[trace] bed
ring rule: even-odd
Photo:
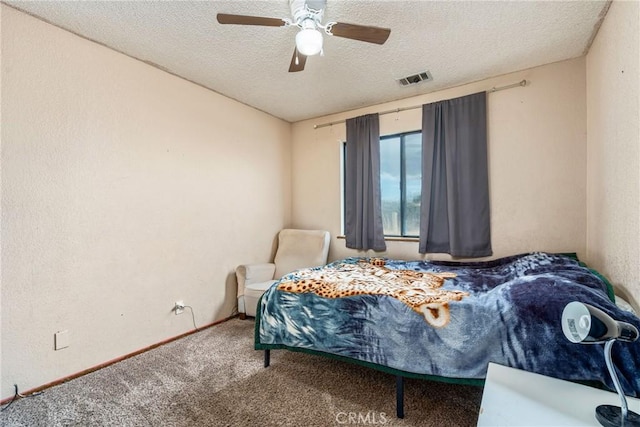
[[[406,261],[376,258],[352,258],[336,261],[323,267],[299,270],[285,276],[265,292],[260,301],[256,319],[255,349],[265,351],[265,366],[269,365],[270,349],[286,349],[336,358],[396,375],[398,417],[403,417],[403,378],[420,378],[481,385],[490,362],[566,380],[599,383],[613,390],[605,363],[601,345],[582,345],[569,342],[563,335],[560,321],[563,309],[570,301],[581,301],[601,309],[616,319],[640,326],[640,318],[615,306],[613,291],[606,279],[580,262],[574,254],[554,254],[537,252],[482,262]],[[623,390],[630,396],[640,397],[640,340],[633,343],[617,343],[613,349],[613,360],[619,372]]]

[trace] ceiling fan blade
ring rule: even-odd
[[[294,51],[292,59],[290,64],[289,71],[290,72],[296,72],[303,71],[306,63],[307,56],[304,55],[300,53],[297,49],[298,48],[294,48]],[[298,59],[297,64],[296,62],[296,58]]]
[[[228,24],[249,25],[268,26],[279,27],[285,25],[285,20],[278,18],[272,18],[252,16],[217,13],[217,19],[220,24]]]
[[[362,41],[378,44],[384,44],[388,38],[391,31],[390,29],[370,26],[366,26],[337,22],[331,26],[330,33],[335,36]]]

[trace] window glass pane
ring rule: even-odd
[[[383,228],[385,236],[417,237],[419,233],[420,219],[421,189],[422,135],[419,131],[380,138],[380,176]],[[346,159],[346,142],[343,146],[343,155]]]
[[[406,134],[404,141],[405,167],[404,228],[404,234],[407,236],[419,236],[420,218],[421,186],[421,156],[422,146],[421,133]]]
[[[380,139],[380,174],[381,192],[383,227],[385,235],[401,235],[401,230],[400,202],[401,186],[400,138],[396,137]]]

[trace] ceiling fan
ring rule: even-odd
[[[216,18],[220,24],[252,25],[262,26],[285,27],[294,26],[300,29],[296,36],[296,45],[288,72],[298,72],[304,69],[307,57],[322,53],[323,41],[322,30],[329,35],[378,44],[384,44],[390,35],[391,29],[336,22],[321,23],[327,0],[289,0],[292,15],[293,19],[283,18],[273,18],[241,15],[218,13]]]

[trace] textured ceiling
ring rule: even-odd
[[[289,73],[288,69],[293,51],[296,29],[292,27],[260,27],[217,24],[216,14],[220,12],[281,18],[290,18],[288,0],[246,1],[7,1],[5,3],[55,25],[161,68],[224,95],[291,122],[344,111],[426,93],[544,64],[580,56],[585,53],[608,6],[608,1],[391,1],[328,0],[324,22],[335,21],[391,28],[391,36],[383,46],[329,36],[325,37],[324,56],[309,57],[304,72]],[[431,71],[434,80],[402,88],[394,79],[424,71]]]

